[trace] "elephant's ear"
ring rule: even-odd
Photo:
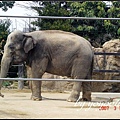
[[[23,43],[23,47],[26,54],[27,53],[32,49],[35,47],[36,43],[36,41],[32,38],[34,37],[30,36],[24,35]]]

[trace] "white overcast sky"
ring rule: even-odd
[[[30,10],[28,10],[22,7],[15,5],[19,3],[20,4],[24,5],[27,1],[15,1],[16,3],[12,9],[10,7],[5,13],[1,8],[0,11],[0,15],[6,15],[7,17],[7,15],[11,16],[9,15],[14,16],[29,16],[27,15],[31,16],[35,16],[35,12],[34,12]],[[10,30],[16,29],[23,30],[23,29],[25,26],[25,22],[26,20],[26,27],[28,27],[28,24],[27,23],[29,23],[29,19],[27,18],[8,18],[11,19],[13,24],[10,26]],[[0,19],[7,19],[4,17],[0,17]]]

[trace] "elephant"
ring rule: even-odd
[[[6,43],[4,47],[4,53],[2,57],[1,64],[1,78],[5,78],[10,67],[14,64],[18,64],[25,63],[31,74],[31,78],[42,78],[42,76],[45,72],[50,73],[56,75],[71,77],[73,79],[92,79],[93,63],[94,57],[94,53],[90,42],[83,37],[71,32],[64,31],[60,30],[38,30],[30,32],[26,32],[26,33],[19,30],[15,30],[8,35]],[[68,102],[75,102],[79,99],[81,90],[82,90],[82,96],[81,100],[86,101],[91,101],[91,82],[80,82],[82,81],[78,82],[75,81],[70,95],[67,99]],[[41,91],[41,81],[33,80],[31,82],[31,99],[34,100],[38,101],[42,100]],[[1,91],[2,81],[0,81],[0,94],[2,97]]]

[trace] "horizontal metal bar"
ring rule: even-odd
[[[120,73],[120,70],[100,70],[94,69],[93,72],[116,72]],[[9,72],[7,72],[12,74],[17,72]]]
[[[51,19],[86,19],[99,20],[120,20],[120,18],[105,18],[91,17],[67,17],[53,16],[18,16],[4,15],[0,15],[0,17],[7,17],[20,18],[38,18]]]
[[[17,74],[17,72],[9,72],[7,73],[13,74]]]
[[[120,70],[97,70],[95,69],[92,71],[97,72],[116,72],[120,73]]]
[[[120,70],[100,70],[94,69],[93,72],[113,72],[116,73],[114,72],[120,73]],[[17,73],[15,72],[7,72],[10,73]]]
[[[0,80],[9,80],[10,81],[19,80],[17,81],[22,80],[35,81],[63,81],[76,82],[120,82],[120,80],[101,80],[87,79],[51,79],[41,78],[43,79],[37,78],[0,78]]]
[[[24,66],[22,63],[21,65],[19,64],[17,65],[11,65],[14,66]]]
[[[120,55],[120,53],[112,53],[100,52],[95,52],[94,55]]]

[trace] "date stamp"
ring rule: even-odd
[[[107,111],[111,109],[112,110],[117,111],[115,110],[120,110],[120,99],[119,99],[115,101],[110,102],[112,101],[100,102],[91,102],[77,101],[74,105],[75,107],[80,108],[81,111],[84,107],[85,109],[83,110],[87,111],[91,109],[92,108],[97,108],[94,110],[103,111]]]
[[[111,108],[113,110],[120,110],[120,106],[116,106],[118,105],[112,107],[108,106],[101,106],[100,105],[99,110],[104,111],[102,110],[106,111],[104,110],[109,110]]]

